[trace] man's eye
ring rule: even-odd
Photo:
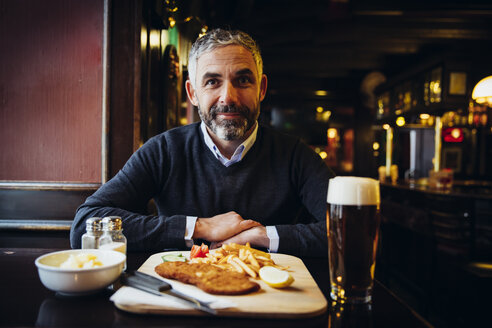
[[[217,81],[213,79],[209,79],[211,80],[207,80],[205,83],[206,86],[212,86],[218,83],[217,82]]]
[[[249,77],[245,76],[241,77],[240,76],[238,80],[240,84],[244,84],[251,83],[251,79]]]

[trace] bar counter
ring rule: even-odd
[[[432,326],[418,315],[379,282],[375,282],[373,301],[370,306],[334,306],[329,299],[328,265],[326,259],[302,259],[329,303],[329,309],[323,314],[312,318],[294,319],[260,319],[201,317],[142,315],[124,312],[116,308],[109,299],[112,292],[108,289],[89,296],[79,297],[63,297],[45,288],[40,281],[34,262],[38,256],[58,249],[0,248],[0,310],[0,326],[17,327],[71,327],[75,326],[90,327],[204,327],[369,327],[386,327],[415,328]],[[138,269],[152,253],[129,253],[127,264],[129,270]]]
[[[435,242],[453,243],[457,248],[461,242],[461,247],[468,260],[492,261],[492,183],[485,181],[456,181],[450,190],[439,190],[426,185],[412,184],[402,181],[395,183],[381,183],[381,209],[383,221],[391,222],[428,236]]]
[[[487,313],[490,308],[490,296],[492,292],[492,186],[490,182],[470,181],[456,181],[450,190],[437,190],[424,185],[409,184],[401,180],[396,183],[381,183],[381,235],[376,272],[377,278],[434,325],[440,327],[462,327],[481,326],[480,322],[488,319]]]
[[[395,183],[385,182],[381,183],[382,188],[392,188],[420,193],[424,193],[432,195],[437,195],[450,197],[467,198],[486,200],[492,201],[492,182],[473,180],[459,180],[454,182],[450,190],[444,190],[430,187],[426,184],[411,183],[404,181],[399,181]]]

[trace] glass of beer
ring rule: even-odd
[[[354,177],[336,177],[330,180],[327,199],[327,222],[329,267],[331,288],[330,295],[334,301],[346,303],[366,303],[371,301],[380,221],[380,202],[379,181],[370,178]]]

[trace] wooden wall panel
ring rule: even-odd
[[[103,75],[102,61],[104,0],[20,0],[16,1],[0,0],[0,117],[0,180],[79,182],[101,182],[101,143]]]

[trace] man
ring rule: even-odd
[[[272,251],[304,256],[327,256],[327,242],[325,216],[328,180],[334,174],[311,149],[296,138],[286,136],[258,125],[260,105],[266,94],[267,81],[258,47],[250,36],[242,32],[217,29],[198,39],[191,48],[189,62],[189,79],[186,83],[186,91],[191,102],[197,107],[202,122],[188,125],[167,131],[151,139],[132,156],[119,173],[96,192],[78,209],[71,230],[71,247],[79,247],[85,220],[90,217],[116,215],[122,217],[124,230],[130,250],[161,250],[173,248],[184,249],[199,240],[205,240],[215,247],[227,242],[246,243]],[[153,198],[157,208],[158,215],[144,215],[148,201]]]

